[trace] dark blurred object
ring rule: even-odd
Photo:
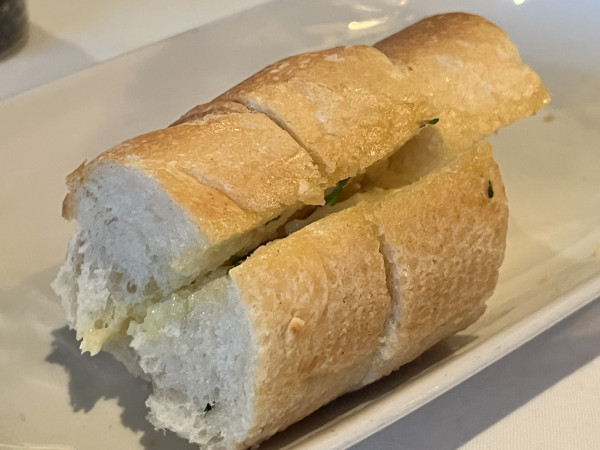
[[[25,0],[0,0],[0,59],[12,51],[17,49],[25,41],[27,36],[28,26],[27,12]]]

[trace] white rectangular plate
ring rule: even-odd
[[[275,1],[135,52],[0,103],[1,149],[0,212],[0,448],[9,448],[96,449],[119,448],[187,449],[192,447],[172,434],[157,432],[144,420],[148,387],[130,376],[110,355],[80,356],[73,334],[66,329],[60,305],[48,286],[61,262],[72,227],[60,219],[60,203],[65,192],[64,176],[82,161],[127,138],[163,126],[194,105],[205,102],[270,62],[294,53],[341,44],[371,43],[425,16],[450,10],[444,3],[429,1],[307,1]],[[470,328],[438,345],[418,360],[374,385],[335,401],[266,443],[264,447],[332,448],[350,446],[452,387],[600,295],[600,130],[600,45],[595,35],[600,27],[600,15],[593,1],[580,1],[575,9],[566,1],[481,1],[452,2],[452,9],[482,14],[503,27],[516,42],[525,60],[537,70],[553,95],[553,104],[537,115],[499,132],[492,140],[506,182],[511,208],[507,254],[498,287],[483,318]]]

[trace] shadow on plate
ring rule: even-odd
[[[150,384],[130,374],[123,365],[107,352],[101,352],[93,357],[80,353],[74,331],[63,327],[52,331],[52,350],[46,358],[47,362],[62,366],[69,374],[69,392],[71,406],[75,412],[81,411],[88,412],[100,401],[115,399],[122,410],[121,421],[124,426],[134,431],[143,433],[140,442],[146,449],[160,449],[189,450],[197,448],[169,431],[156,430],[146,419],[147,409],[144,403],[151,391]],[[321,408],[318,412],[293,425],[261,445],[261,449],[273,449],[288,445],[307,434],[325,426],[342,415],[360,407],[367,401],[373,401],[448,357],[475,338],[468,335],[456,335],[436,345],[416,360],[406,365],[389,376],[358,391],[347,394]]]
[[[66,327],[52,331],[52,350],[46,358],[47,362],[61,366],[69,373],[69,393],[71,406],[75,412],[81,411],[88,412],[101,400],[115,399],[121,409],[121,421],[124,426],[134,431],[143,433],[139,442],[147,449],[160,449],[189,450],[198,448],[172,433],[154,429],[152,425],[146,419],[147,408],[144,403],[151,391],[151,386],[146,382],[131,375],[121,363],[108,353],[102,352],[92,357],[87,354],[81,354],[78,345],[74,332]]]
[[[354,446],[354,450],[368,450],[372,448],[402,450],[448,448],[460,448],[549,389],[590,362],[600,357],[600,328],[597,323],[600,316],[600,299],[597,299],[538,336],[531,341],[461,384],[396,422],[378,435],[374,435]],[[531,436],[523,437],[523,449],[540,436],[534,432]],[[570,429],[564,428],[559,431],[568,435],[579,432],[576,428]],[[510,431],[527,434],[528,428],[521,428]],[[540,422],[540,429],[547,430],[547,426]],[[536,408],[530,407],[531,414],[535,414]],[[557,415],[569,413],[564,411],[557,411]],[[504,426],[505,433],[510,430],[510,426]],[[532,426],[533,420],[523,425]],[[545,421],[541,413],[539,421]],[[402,435],[402,443],[396,439]]]

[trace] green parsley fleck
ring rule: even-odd
[[[488,180],[488,185],[487,194],[490,199],[494,196],[494,192],[493,187],[491,181],[492,180]]]
[[[434,119],[427,120],[423,120],[419,122],[419,128],[422,128],[429,124],[434,125],[438,123],[439,122],[439,118],[432,118]]]
[[[347,183],[349,182],[350,178],[345,179],[341,180],[332,188],[326,194],[324,198],[326,204],[332,206],[336,204],[338,199]]]

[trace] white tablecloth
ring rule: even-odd
[[[357,445],[355,449],[439,449],[454,448],[477,449],[591,449],[600,447],[600,304],[597,300],[509,355],[435,400]],[[101,62],[260,3],[266,0],[239,1],[233,0],[129,0],[125,2],[114,0],[29,0],[31,25],[30,38],[23,49],[0,63],[0,100],[51,82],[66,75],[89,68]]]

